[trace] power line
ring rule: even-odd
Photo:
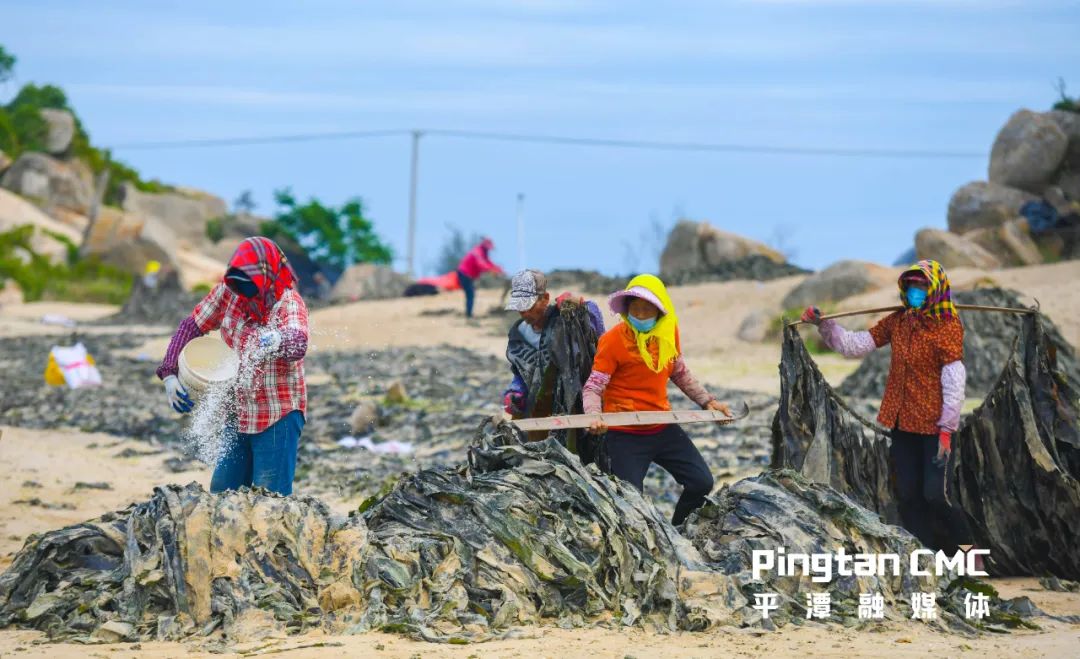
[[[116,150],[146,150],[180,148],[199,148],[287,143],[380,137],[403,135],[409,134],[411,131],[400,129],[330,132],[254,137],[215,138],[151,142],[140,142],[116,145],[110,148]]]
[[[425,130],[427,134],[469,139],[560,144],[570,145],[661,150],[752,153],[780,155],[820,155],[827,156],[934,159],[945,158],[953,159],[984,158],[986,154],[966,151],[920,150],[872,148],[787,147],[723,143],[673,142],[569,137],[440,129]]]
[[[409,130],[403,129],[329,132],[256,137],[238,137],[131,143],[113,146],[113,150],[148,150],[182,148],[203,148],[287,143],[413,135],[417,133],[451,138],[511,142],[542,143],[574,146],[694,152],[718,152],[751,154],[871,158],[926,159],[982,159],[987,156],[984,152],[920,149],[812,147],[775,146],[731,143],[678,142],[571,137],[563,136],[442,129]]]

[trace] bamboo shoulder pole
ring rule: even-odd
[[[978,305],[958,304],[954,306],[959,310],[1025,314],[1038,313],[1038,307],[1028,308],[1013,308]],[[899,311],[905,308],[899,305],[866,309],[839,312],[822,316],[820,320],[826,320],[859,315],[864,315]],[[802,319],[788,323],[788,326],[803,324]]]

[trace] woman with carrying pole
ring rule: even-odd
[[[891,432],[890,460],[902,523],[927,547],[946,550],[971,543],[972,538],[963,512],[949,504],[945,490],[945,470],[951,451],[951,436],[957,429],[965,396],[966,372],[963,362],[964,329],[952,297],[948,278],[941,264],[932,260],[922,260],[904,271],[898,281],[902,306],[866,331],[850,332],[831,319],[824,319],[817,307],[806,308],[801,321],[816,325],[823,340],[829,348],[848,358],[862,357],[887,344],[892,346],[891,362],[884,395],[877,421]],[[940,538],[934,529],[939,526],[946,527],[948,538]]]

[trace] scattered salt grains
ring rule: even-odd
[[[214,466],[236,440],[237,388],[242,387],[248,389],[254,387],[257,378],[261,373],[261,362],[265,361],[265,355],[258,348],[239,354],[239,371],[235,378],[224,383],[213,385],[199,396],[191,413],[191,423],[184,432],[184,440],[190,452],[207,465]]]

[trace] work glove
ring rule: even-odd
[[[939,467],[943,467],[947,464],[951,451],[951,431],[941,428],[939,434],[938,452],[934,460],[934,464]]]
[[[177,375],[169,375],[163,379],[168,404],[178,413],[183,414],[190,412],[195,403],[191,400],[187,391],[178,379]]]
[[[556,298],[556,304],[558,309],[562,309],[568,302],[580,306],[584,305],[584,298],[579,296],[573,296],[570,292],[565,292]]]
[[[820,325],[822,315],[820,309],[814,305],[806,308],[801,317],[803,322],[815,325],[815,326]]]
[[[281,333],[275,329],[261,331],[258,338],[258,346],[260,349],[272,352],[277,350],[281,343],[282,339]]]
[[[504,396],[504,409],[507,413],[512,415],[520,413],[524,411],[524,395],[518,391],[511,390],[506,392]]]

